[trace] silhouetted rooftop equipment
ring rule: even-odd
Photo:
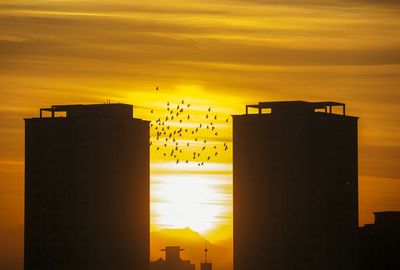
[[[165,261],[161,258],[155,261],[150,262],[150,270],[195,270],[195,265],[190,262],[190,260],[184,260],[180,258],[180,252],[184,250],[179,247],[181,246],[167,246],[163,249],[161,249],[161,251],[165,251]]]
[[[207,263],[208,261],[208,253],[207,242],[204,250],[205,254],[205,261],[203,262]]]
[[[200,270],[212,270],[212,263],[208,261],[208,253],[207,242],[204,250],[205,254],[205,261],[200,263]]]
[[[166,261],[171,262],[173,262],[178,263],[180,260],[181,262],[180,253],[182,251],[184,251],[185,250],[179,247],[181,246],[167,246],[163,249],[161,249],[161,251],[165,251],[165,257]]]
[[[265,114],[264,110],[268,110],[266,113],[282,113],[286,114],[291,113],[304,113],[315,112],[318,110],[322,110],[326,113],[332,114],[333,112],[332,107],[342,107],[342,114],[346,115],[345,103],[331,102],[332,101],[321,102],[316,102],[294,101],[278,101],[276,102],[260,102],[255,105],[246,105],[246,114],[249,114],[249,108],[253,108],[258,109],[258,114]]]
[[[68,105],[54,105],[49,108],[40,108],[40,118],[44,118],[43,112],[50,112],[52,117],[57,117],[56,113],[63,113],[62,116],[67,117],[122,117],[126,117],[131,118],[133,115],[133,106],[128,104],[114,103],[108,103],[104,104],[98,104],[84,105],[80,104]]]

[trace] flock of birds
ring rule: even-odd
[[[151,131],[153,138],[150,142],[150,146],[155,148],[155,150],[161,152],[165,158],[173,158],[178,165],[181,162],[186,163],[195,162],[199,166],[204,166],[205,162],[209,161],[219,155],[219,151],[228,151],[228,145],[225,141],[223,145],[212,142],[217,140],[207,140],[210,136],[218,138],[219,134],[215,122],[220,121],[210,106],[198,125],[193,126],[190,120],[195,117],[188,113],[191,106],[183,100],[178,104],[173,105],[167,102],[166,107],[166,113],[161,117],[150,123]],[[154,114],[154,109],[151,109],[149,113]],[[229,118],[223,121],[228,124]]]

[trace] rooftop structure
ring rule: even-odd
[[[190,260],[182,260],[180,256],[180,252],[184,250],[179,247],[181,246],[168,246],[164,249],[161,250],[166,252],[165,253],[165,259],[164,261],[161,257],[157,260],[150,263],[150,270],[195,270],[195,265],[190,262]]]
[[[50,113],[50,117],[55,117],[59,116],[64,117],[82,117],[86,116],[95,117],[109,117],[128,118],[132,118],[133,112],[133,106],[128,104],[114,103],[109,103],[105,104],[96,104],[84,105],[80,104],[68,105],[54,105],[48,108],[40,108],[40,118],[45,117],[45,113],[48,112]]]
[[[212,270],[212,264],[208,259],[208,251],[207,244],[204,250],[205,255],[205,259],[204,262],[201,262],[200,267],[201,270]]]
[[[259,114],[265,113],[265,110],[270,113],[296,113],[313,112],[322,110],[326,113],[332,114],[335,107],[340,107],[342,110],[342,115],[346,115],[346,108],[344,103],[334,102],[329,101],[327,102],[316,102],[294,101],[279,101],[275,102],[261,102],[255,105],[246,105],[246,114],[249,114],[249,108],[256,108]]]

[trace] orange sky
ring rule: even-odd
[[[23,223],[23,147],[24,141],[23,118],[38,115],[38,109],[52,104],[79,103],[104,103],[107,99],[136,105],[135,116],[151,119],[150,107],[162,114],[168,101],[176,103],[183,99],[194,104],[193,113],[199,115],[210,106],[221,117],[244,112],[244,105],[261,101],[286,100],[307,100],[312,101],[333,100],[347,103],[347,113],[360,117],[359,125],[360,223],[372,222],[372,211],[400,210],[400,174],[398,167],[400,160],[400,133],[398,105],[400,100],[400,3],[394,0],[372,1],[350,0],[281,0],[164,1],[154,0],[149,5],[142,1],[100,0],[74,1],[26,0],[0,1],[0,86],[2,97],[0,111],[0,229],[12,228]],[[231,151],[226,153],[200,170],[176,165],[164,160],[152,150],[152,229],[187,225],[196,228],[214,242],[231,237]],[[169,196],[177,175],[191,179],[192,186],[198,187],[214,204],[206,205],[205,196]],[[202,214],[207,223],[200,224],[195,216],[171,220],[174,211],[171,207],[181,202]],[[230,126],[221,124],[221,140],[231,141]]]

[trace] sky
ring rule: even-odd
[[[347,103],[347,114],[359,117],[359,177],[360,225],[373,222],[373,211],[400,210],[400,173],[398,166],[400,159],[400,133],[398,105],[400,100],[400,2],[393,0],[374,1],[370,0],[281,0],[228,0],[140,1],[102,0],[6,1],[0,0],[0,89],[2,96],[0,113],[0,230],[7,230],[23,224],[24,118],[37,116],[39,108],[57,104],[120,102],[135,104],[134,116],[155,121],[157,115],[149,113],[152,108],[159,115],[165,113],[167,101],[177,105],[182,99],[193,105],[191,113],[200,117],[210,106],[220,119],[244,112],[245,105],[261,101],[294,100],[319,101],[331,100]],[[216,242],[232,237],[232,182],[231,169],[232,154],[230,146],[228,151],[200,168],[177,165],[171,160],[162,158],[153,148],[151,152],[152,212],[152,231],[169,227],[191,227]],[[231,143],[231,124],[221,122],[218,143]],[[180,181],[185,183],[187,193],[173,193],[174,186]],[[205,222],[201,223],[194,215],[183,217],[187,209],[195,209]]]

